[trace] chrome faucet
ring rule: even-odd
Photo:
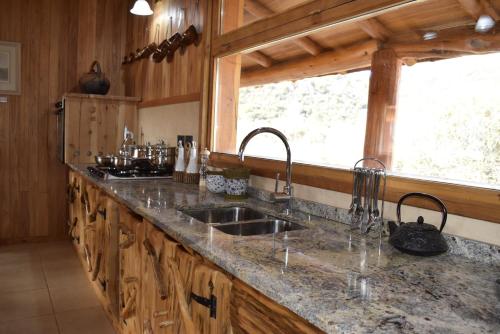
[[[289,209],[291,209],[292,190],[291,181],[291,151],[286,137],[283,133],[276,129],[268,127],[261,127],[263,128],[258,128],[250,132],[243,140],[240,146],[238,154],[240,161],[243,162],[244,160],[244,151],[249,141],[255,136],[261,133],[270,133],[275,135],[281,139],[285,146],[287,154],[286,171],[286,184],[283,189],[283,192],[278,192],[279,172],[277,175],[276,180],[275,191],[272,195],[272,199],[276,202],[280,202],[289,201]]]

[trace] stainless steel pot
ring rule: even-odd
[[[116,167],[126,167],[131,165],[132,163],[132,158],[128,156],[116,156],[114,157],[113,158],[113,165]]]
[[[110,155],[105,155],[107,156],[101,155],[96,155],[95,157],[95,161],[98,166],[101,167],[109,167],[113,166],[114,162],[114,156]]]

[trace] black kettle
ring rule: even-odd
[[[430,256],[445,253],[448,249],[447,242],[441,233],[445,225],[447,218],[447,208],[441,200],[434,196],[424,193],[415,192],[406,194],[401,197],[397,205],[397,216],[399,227],[394,221],[389,221],[390,236],[389,241],[394,247],[403,252],[414,255],[423,256]],[[418,217],[416,222],[405,223],[401,222],[401,206],[404,200],[410,197],[418,197],[430,199],[437,203],[440,207],[442,214],[442,219],[439,231],[434,225],[424,223],[424,218],[421,216]]]

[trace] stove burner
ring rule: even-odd
[[[120,168],[114,167],[103,167],[91,166],[87,168],[90,174],[95,177],[103,179],[140,179],[163,178],[168,178],[172,176],[173,170],[172,166],[168,166],[160,168],[156,167],[149,168],[129,167],[124,167]]]

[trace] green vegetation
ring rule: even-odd
[[[393,172],[399,174],[459,180],[495,186],[500,184],[500,95],[498,83],[500,79],[500,53],[423,63],[403,68],[398,98],[398,111],[395,129],[395,140],[393,156]],[[279,129],[289,138],[294,160],[314,164],[351,167],[363,154],[369,79],[369,70],[345,75],[333,75],[244,88],[240,88],[238,124],[238,143],[250,131],[259,126],[271,126]],[[281,141],[269,135],[260,135],[251,142],[247,150],[250,155],[275,158],[285,158]]]

